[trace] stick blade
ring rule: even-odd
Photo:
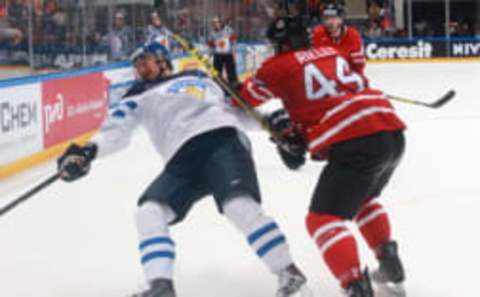
[[[453,90],[448,91],[446,94],[436,101],[428,105],[431,107],[434,108],[439,108],[441,107],[450,101],[454,98],[456,94],[455,90],[451,89]]]

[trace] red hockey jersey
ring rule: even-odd
[[[354,28],[346,25],[342,36],[337,40],[332,39],[324,25],[319,25],[314,27],[312,33],[312,43],[313,47],[317,47],[328,46],[337,49],[340,53],[348,62],[352,70],[357,72],[363,74],[366,62],[363,44],[360,33]]]
[[[348,63],[336,50],[330,47],[321,47],[285,53],[273,57],[267,60],[255,74],[244,83],[241,94],[253,107],[271,98],[278,97],[288,111],[292,122],[297,126],[306,142],[313,157],[317,158],[325,153],[329,146],[335,143],[383,131],[391,131],[404,129],[405,125],[396,115],[393,107],[381,91],[366,88],[366,78],[359,74],[350,70]]]

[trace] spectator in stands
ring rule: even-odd
[[[163,23],[157,11],[153,11],[150,16],[150,24],[146,28],[144,34],[145,38],[143,43],[148,44],[156,42],[160,44],[166,48],[169,52],[172,50],[171,45],[172,40],[170,36],[172,33]]]
[[[372,30],[372,35],[378,35],[380,29],[381,33],[378,37],[388,37],[393,36],[395,30],[393,21],[390,17],[388,12],[383,6],[383,1],[376,0],[369,3],[368,10],[368,22],[367,27],[369,31]]]
[[[474,33],[469,23],[469,22],[464,20],[464,21],[459,22],[457,29],[454,36],[465,37],[473,37],[474,35]]]
[[[8,13],[9,21],[11,26],[19,29],[25,32],[27,24],[28,24],[28,6],[26,5],[24,0],[12,0],[8,6]]]
[[[133,40],[133,33],[131,28],[125,24],[125,17],[124,13],[119,11],[115,14],[114,19],[114,25],[111,32],[102,38],[102,43],[108,46],[110,50],[110,60],[117,61],[127,59],[130,53],[134,47]]]
[[[383,31],[381,27],[379,26],[377,22],[373,21],[371,21],[370,23],[369,21],[368,27],[365,33],[366,37],[371,38],[379,38],[383,37]]]
[[[55,47],[64,46],[65,42],[66,28],[66,17],[65,12],[61,9],[59,4],[57,0],[47,0],[44,4],[44,10],[42,18],[43,30],[43,37],[44,45],[48,47]]]
[[[6,45],[4,44],[12,45],[16,45],[20,43],[23,37],[23,36],[22,32],[18,29],[10,27],[6,24],[4,20],[0,16],[0,45]]]
[[[16,7],[16,1],[9,5],[8,10],[5,2],[1,3],[0,8],[0,45],[18,45],[21,41],[23,37],[23,33],[19,27],[19,23],[20,19],[17,19],[17,11],[11,8],[12,6]],[[9,15],[12,13],[12,16]]]
[[[414,23],[413,30],[414,28],[414,36],[417,37],[429,37],[434,35],[434,32],[427,20],[423,19],[419,21]]]
[[[231,27],[225,24],[225,23],[219,16],[212,18],[212,29],[209,36],[208,45],[213,53],[213,63],[216,70],[222,75],[225,68],[229,83],[235,87],[239,85],[234,56],[234,49],[237,38],[235,33]]]
[[[310,25],[313,25],[320,24],[322,20],[321,19],[322,14],[323,16],[323,12],[327,3],[327,1],[323,0],[308,0],[307,3],[307,11],[309,15],[310,19]]]

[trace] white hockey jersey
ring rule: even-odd
[[[133,131],[141,125],[146,129],[157,152],[163,157],[164,161],[168,162],[184,143],[190,139],[202,133],[223,127],[233,127],[243,131],[245,126],[242,122],[249,121],[246,115],[239,109],[231,105],[229,101],[225,96],[223,90],[210,78],[197,72],[187,72],[176,75],[171,78],[159,83],[140,94],[125,98],[119,105],[113,108],[100,129],[100,133],[96,135],[92,141],[98,145],[98,156],[104,156],[120,150],[128,145]]]

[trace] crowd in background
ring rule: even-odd
[[[196,0],[167,0],[143,1],[122,1],[123,5],[113,5],[116,1],[70,0],[0,0],[0,64],[6,61],[24,63],[30,55],[43,55],[41,61],[36,63],[37,67],[52,65],[57,53],[81,54],[104,53],[110,60],[123,60],[136,47],[168,27],[198,42],[206,44],[210,29],[210,20],[216,15],[222,15],[224,21],[231,26],[240,42],[260,42],[265,40],[262,30],[281,10],[284,1],[276,0],[224,0],[218,1]],[[448,27],[449,36],[480,36],[480,28],[471,18],[453,15],[447,27],[442,17],[441,8],[423,3],[414,6],[413,27],[413,37],[444,36]],[[396,26],[393,0],[365,0],[365,10],[361,15],[351,16],[347,15],[347,21],[358,28],[364,37],[371,38],[398,37],[409,37],[407,27],[400,28]],[[312,24],[321,22],[322,10],[331,0],[308,0],[300,1],[292,0],[293,7],[307,14]],[[172,45],[173,51],[178,50]]]

